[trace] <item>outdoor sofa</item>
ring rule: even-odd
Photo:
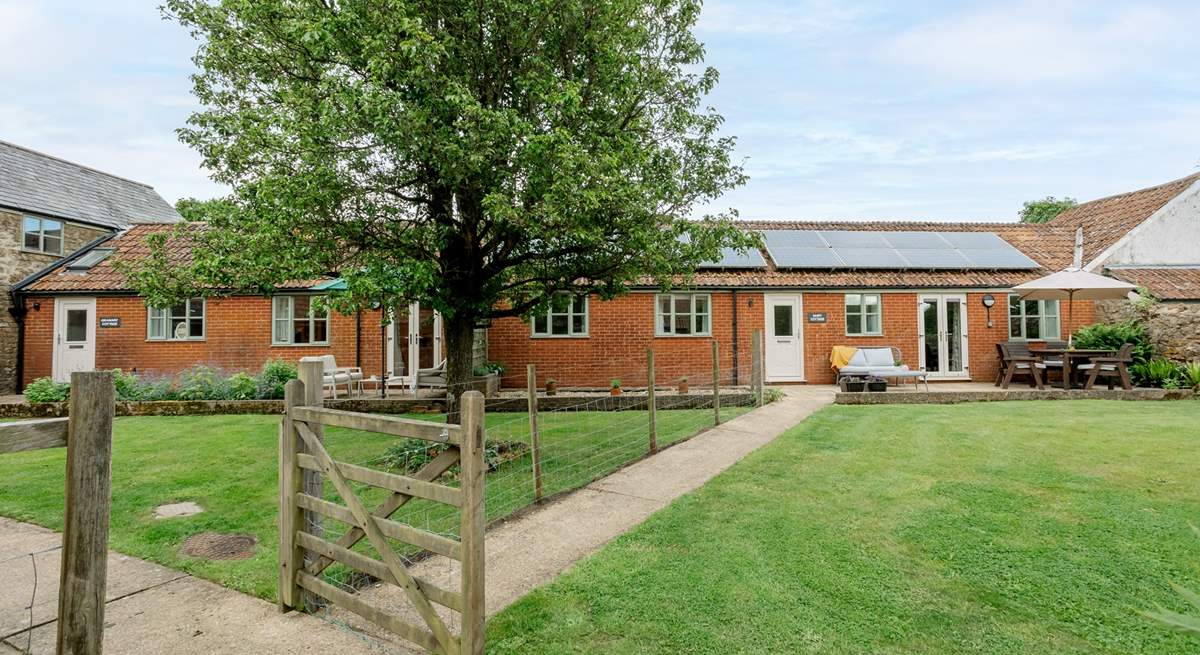
[[[839,384],[843,378],[858,377],[875,377],[887,379],[911,379],[916,387],[918,382],[924,382],[928,392],[928,379],[926,371],[919,369],[912,369],[901,363],[901,355],[899,349],[895,347],[877,347],[875,348],[858,348],[846,364],[838,370],[837,376]]]

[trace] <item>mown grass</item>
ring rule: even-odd
[[[1077,401],[999,403],[951,406],[830,407],[816,415],[561,576],[497,615],[489,624],[489,653],[988,653],[1197,653],[1200,640],[1165,629],[1140,613],[1156,606],[1185,609],[1169,582],[1200,590],[1200,545],[1188,523],[1200,523],[1200,402],[1147,403]]]
[[[119,552],[148,559],[269,600],[275,599],[277,547],[277,416],[204,416],[200,417],[133,417],[116,419],[114,430],[110,546]],[[646,454],[646,412],[578,411],[541,414],[545,493],[549,495],[581,486]],[[61,530],[63,521],[64,448],[0,456],[0,515]],[[488,475],[487,508],[490,519],[499,518],[533,502],[530,457],[527,453]],[[178,548],[187,537],[203,531],[251,534],[260,540],[253,558],[234,561],[208,561],[179,557]],[[396,440],[387,436],[332,428],[326,431],[326,447],[337,460],[371,464]],[[666,410],[658,413],[659,443],[666,445],[684,439],[711,425],[712,410]],[[487,414],[488,438],[528,442],[527,414]],[[452,531],[455,516],[415,501],[396,517],[424,528]],[[197,516],[159,520],[153,517],[157,505],[193,500],[206,510]],[[373,506],[383,495],[371,489],[361,496]],[[746,410],[730,407],[722,412],[731,417]],[[345,527],[332,522],[329,532],[334,535]],[[424,414],[413,418],[438,419]]]

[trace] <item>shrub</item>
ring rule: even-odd
[[[70,387],[69,383],[57,383],[47,376],[33,380],[25,387],[25,394],[26,400],[31,403],[40,403],[63,402],[68,399]]]
[[[224,399],[222,395],[224,378],[216,368],[200,364],[184,370],[179,374],[175,394],[179,400],[215,400]]]
[[[1130,367],[1130,372],[1137,384],[1147,386],[1167,388],[1179,388],[1182,382],[1183,375],[1180,367],[1173,362],[1164,358],[1157,358],[1148,361],[1136,364]]]
[[[257,397],[264,399],[282,399],[284,394],[284,386],[288,381],[298,378],[298,371],[296,365],[281,359],[276,359],[265,362],[262,370],[256,379],[257,387]]]
[[[1186,387],[1191,388],[1200,392],[1200,361],[1192,361],[1181,365],[1179,369],[1183,383]]]
[[[409,473],[415,472],[446,450],[448,445],[417,439],[405,439],[394,444],[387,449],[379,461],[385,467]],[[488,471],[495,471],[504,463],[520,457],[528,450],[528,445],[522,442],[508,441],[486,441],[484,449],[484,458]]]
[[[259,394],[259,387],[256,378],[244,372],[239,372],[230,376],[224,380],[220,387],[219,392],[223,399],[236,400],[247,400],[256,399]]]
[[[488,361],[481,365],[473,368],[472,373],[474,376],[481,377],[493,374],[502,374],[506,371],[506,367],[501,363]]]
[[[1122,323],[1108,324],[1095,324],[1082,327],[1074,333],[1073,343],[1076,348],[1086,349],[1119,350],[1126,342],[1134,345],[1132,354],[1133,362],[1137,365],[1153,358],[1153,351],[1146,326],[1140,322],[1135,320]]]

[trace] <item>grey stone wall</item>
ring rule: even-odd
[[[6,210],[0,210],[0,362],[0,394],[14,393],[16,385],[16,361],[17,325],[9,310],[11,306],[11,297],[9,293],[12,284],[56,261],[60,257],[22,250],[22,214]],[[64,253],[69,254],[87,243],[109,231],[104,229],[64,222]]]
[[[1200,301],[1170,301],[1155,303],[1150,309],[1143,311],[1126,301],[1105,301],[1097,303],[1095,317],[1098,322],[1121,322],[1136,318],[1143,318],[1147,323],[1155,354],[1177,361],[1200,360]]]

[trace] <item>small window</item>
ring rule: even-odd
[[[559,299],[560,305],[553,306],[544,314],[534,317],[532,335],[540,337],[586,337],[588,333],[588,296],[575,296],[568,299],[564,293],[564,298]]]
[[[295,296],[274,296],[272,303],[272,342],[276,345],[327,345],[329,341],[329,321],[328,312],[319,296],[299,295]]]
[[[67,270],[72,271],[85,271],[94,267],[111,255],[114,249],[110,248],[97,248],[89,252],[67,265]]]
[[[166,308],[148,308],[147,339],[152,340],[180,341],[191,340],[201,340],[205,338],[205,302],[203,298],[192,298],[185,302]]]
[[[656,336],[709,336],[711,332],[711,297],[707,294],[660,294],[656,300]]]
[[[1060,338],[1060,323],[1059,300],[1022,300],[1017,294],[1009,295],[1009,338],[1017,340],[1056,340]]]
[[[24,216],[22,223],[22,246],[24,250],[60,256],[63,252],[63,223],[59,221],[45,218],[30,216]]]
[[[865,294],[854,293],[845,295],[845,308],[846,336],[882,336],[882,303],[880,294]]]

